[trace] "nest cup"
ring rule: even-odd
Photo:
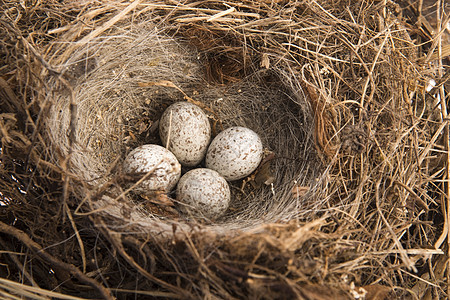
[[[121,163],[128,152],[137,146],[150,143],[161,144],[157,132],[157,122],[166,107],[177,101],[192,101],[200,105],[209,116],[215,134],[231,126],[245,126],[255,131],[261,137],[264,147],[276,155],[270,164],[275,182],[271,185],[247,183],[242,190],[242,180],[231,183],[232,198],[230,207],[224,216],[205,225],[219,233],[234,229],[249,229],[263,223],[290,219],[318,208],[321,204],[312,197],[320,175],[320,164],[317,159],[313,145],[313,115],[301,87],[284,63],[267,68],[255,63],[248,74],[232,83],[220,84],[208,79],[202,54],[185,39],[172,37],[160,32],[147,21],[128,27],[113,29],[81,45],[72,45],[67,48],[64,56],[55,56],[54,60],[64,67],[67,81],[64,86],[56,79],[50,79],[48,84],[52,87],[50,116],[46,123],[53,146],[64,155],[70,155],[70,171],[81,179],[74,182],[74,188],[81,204],[89,204],[90,210],[113,217],[113,225],[137,226],[143,231],[172,232],[172,223],[183,226],[196,221],[179,215],[170,207],[161,210],[158,199],[141,199],[128,190],[121,173]],[[291,191],[296,186],[306,187],[309,192],[302,196]]]
[[[426,15],[425,1],[231,1],[225,3],[218,1],[48,1],[2,2],[0,18],[3,66],[0,73],[0,228],[1,234],[0,291],[6,297],[57,297],[56,291],[74,297],[127,299],[131,297],[275,299],[408,298],[448,298],[448,242],[449,189],[448,96],[450,85],[447,69],[449,58],[442,25],[444,1],[434,2],[436,21],[433,29],[421,18]],[[213,220],[194,219],[178,213],[172,194],[139,195],[130,185],[142,175],[123,174],[122,163],[129,152],[142,144],[159,144],[158,121],[166,107],[178,101],[197,103],[208,115],[215,135],[233,125],[249,127],[260,135],[266,148],[276,154],[271,163],[275,180],[273,187],[258,176],[241,190],[242,181],[231,182],[232,204],[224,216]]]

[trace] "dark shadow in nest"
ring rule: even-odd
[[[246,76],[256,61],[254,52],[249,47],[245,47],[240,44],[234,36],[220,32],[214,32],[202,27],[193,25],[189,28],[185,29],[181,34],[186,37],[188,43],[195,47],[199,53],[198,57],[204,67],[205,77],[207,82],[223,84],[235,83]]]

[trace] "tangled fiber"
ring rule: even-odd
[[[448,294],[449,185],[448,68],[449,45],[447,41],[448,6],[440,1],[429,7],[426,1],[260,1],[89,1],[1,3],[2,50],[0,134],[1,138],[0,201],[0,294],[11,299],[18,295],[35,299],[74,297],[127,299],[137,297],[291,299],[384,299],[388,297],[440,298]],[[129,183],[139,179],[122,172],[121,164],[127,153],[137,146],[150,143],[160,144],[157,121],[166,107],[180,100],[197,104],[208,114],[214,134],[235,124],[251,128],[261,136],[267,156],[256,172],[246,179],[231,183],[232,203],[226,214],[217,220],[194,220],[179,214],[172,194],[136,195]],[[440,22],[427,21],[429,11],[434,11]]]
[[[173,215],[166,221],[151,211],[152,205],[138,206],[127,194],[128,189],[115,186],[121,171],[121,161],[129,149],[148,143],[161,143],[154,129],[165,107],[176,101],[182,101],[184,97],[209,111],[217,133],[219,127],[244,126],[251,128],[261,136],[266,146],[276,155],[273,166],[275,181],[270,187],[255,189],[241,189],[237,183],[232,187],[234,192],[233,202],[226,217],[214,222],[215,230],[222,231],[234,228],[245,228],[269,221],[289,220],[295,215],[320,206],[320,202],[315,199],[306,200],[288,194],[295,184],[313,188],[316,184],[319,169],[313,145],[313,121],[310,110],[300,86],[288,81],[286,87],[279,83],[289,80],[285,71],[274,67],[255,71],[237,83],[222,85],[207,82],[201,68],[202,54],[181,45],[174,39],[165,36],[146,22],[135,24],[131,29],[120,27],[120,31],[113,30],[106,35],[87,41],[85,46],[79,44],[63,66],[72,72],[71,93],[48,92],[48,102],[52,103],[47,124],[51,142],[65,157],[70,153],[70,171],[79,176],[82,190],[88,184],[88,192],[79,192],[84,202],[89,201],[91,206],[117,218],[119,223],[140,226],[143,230],[172,232]],[[147,200],[158,204],[157,195],[147,195]],[[59,89],[56,81],[48,85]],[[69,133],[73,129],[73,142]],[[95,200],[85,195],[95,195]],[[177,217],[176,223],[184,222]]]

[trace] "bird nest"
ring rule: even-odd
[[[303,92],[299,78],[292,77],[287,68],[289,64],[283,60],[272,66],[254,66],[239,77],[228,75],[227,82],[217,82],[207,76],[204,65],[209,63],[204,56],[218,56],[229,50],[235,58],[239,56],[238,48],[233,49],[226,45],[206,55],[188,43],[195,31],[187,30],[184,37],[177,38],[157,30],[151,21],[137,22],[112,28],[98,36],[72,46],[67,53],[69,59],[61,63],[69,79],[61,85],[58,78],[50,77],[48,85],[54,89],[48,93],[48,102],[52,103],[46,123],[51,143],[66,159],[68,170],[78,177],[74,183],[82,204],[115,218],[117,223],[141,227],[134,229],[158,233],[167,232],[172,233],[172,224],[184,224],[197,222],[178,215],[173,199],[169,195],[153,193],[139,197],[132,195],[133,188],[126,188],[126,175],[121,170],[123,158],[130,150],[144,144],[161,144],[158,133],[158,120],[167,106],[178,101],[189,101],[201,107],[208,113],[215,133],[231,126],[242,126],[250,128],[261,136],[268,157],[258,171],[246,180],[231,183],[232,202],[224,217],[216,220],[208,220],[207,229],[222,232],[232,229],[247,229],[263,223],[292,219],[297,215],[318,209],[324,202],[313,196],[320,179],[321,168],[313,143],[314,122],[310,105]],[[306,189],[308,193],[291,193],[294,188]],[[276,55],[267,51],[268,60]],[[208,42],[206,37],[200,42]],[[69,89],[64,91],[66,83]]]
[[[2,41],[6,48],[0,86],[5,100],[1,104],[1,202],[0,245],[12,253],[3,263],[1,287],[8,294],[18,294],[20,290],[55,297],[57,292],[91,298],[91,287],[100,296],[126,298],[131,294],[173,298],[206,297],[300,298],[305,299],[404,296],[444,295],[445,246],[448,187],[444,184],[448,171],[448,130],[445,94],[448,76],[444,74],[448,45],[442,44],[446,29],[432,32],[416,6],[402,6],[390,1],[354,2],[324,1],[258,1],[202,2],[144,1],[41,3],[17,6],[4,4]],[[231,126],[245,126],[261,136],[266,155],[257,170],[245,179],[230,183],[232,199],[226,214],[215,220],[197,220],[179,213],[173,193],[136,194],[129,182],[137,179],[122,171],[122,161],[131,150],[143,144],[161,144],[158,133],[158,120],[169,105],[182,100],[197,104],[208,115],[214,135]],[[17,239],[40,258],[27,263],[15,254],[27,251],[15,247]],[[13,287],[25,279],[35,290]],[[423,23],[421,32],[412,26],[418,20]],[[90,286],[74,289],[80,282]],[[445,14],[444,5],[436,11]]]

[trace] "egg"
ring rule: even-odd
[[[201,108],[194,104],[187,102],[178,102],[169,106],[164,112],[160,120],[159,127],[160,138],[162,142],[177,158],[183,166],[196,166],[202,161],[204,157],[211,138],[211,127],[208,118]]]
[[[251,174],[259,165],[263,156],[263,146],[260,138],[253,130],[243,127],[231,127],[219,133],[213,140],[208,148],[205,161],[206,161],[206,167],[215,170],[227,180],[231,181],[243,178]]]
[[[205,168],[198,168],[189,171],[182,176],[177,186],[176,194],[177,194],[176,198],[179,202],[180,210],[187,215],[191,215],[195,217],[204,217],[210,219],[214,219],[222,215],[228,208],[230,200],[230,190],[227,181],[218,173],[216,171]]]
[[[147,144],[148,145],[143,145],[131,151],[123,162],[123,171],[128,174],[137,173],[146,173],[151,172],[145,180],[136,187],[135,191],[142,193],[154,191],[163,191],[168,192],[176,186],[181,174],[181,166],[174,154],[165,148],[159,145]]]

